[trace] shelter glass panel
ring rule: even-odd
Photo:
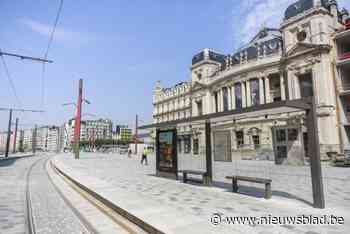
[[[176,160],[174,152],[174,131],[163,131],[159,133],[158,145],[159,143],[159,168],[162,170],[170,170],[174,168],[176,163]]]
[[[231,160],[231,136],[230,131],[219,131],[214,133],[214,160],[217,161],[223,161],[230,162]]]

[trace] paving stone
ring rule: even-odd
[[[149,156],[149,166],[140,166],[138,158],[128,158],[121,155],[110,155],[82,153],[80,160],[74,160],[72,156],[63,154],[55,157],[54,162],[62,169],[80,182],[136,215],[158,227],[163,228],[168,233],[264,233],[303,233],[311,230],[322,233],[327,229],[323,226],[303,226],[291,225],[284,227],[276,225],[264,225],[252,227],[248,225],[222,225],[218,228],[213,228],[209,221],[213,213],[221,212],[226,216],[259,216],[263,215],[284,216],[297,216],[301,214],[307,215],[311,214],[315,215],[332,214],[345,217],[345,221],[350,220],[349,204],[344,204],[344,195],[350,191],[349,183],[343,181],[350,175],[350,171],[340,171],[335,168],[326,168],[328,178],[324,178],[327,209],[323,210],[315,209],[301,199],[309,199],[313,197],[310,188],[311,184],[308,178],[309,168],[293,168],[290,173],[294,173],[298,176],[285,175],[291,178],[287,179],[277,177],[273,179],[273,188],[277,188],[271,200],[254,197],[255,186],[246,189],[247,195],[228,192],[227,188],[208,187],[181,183],[183,182],[153,176],[156,167],[154,157]],[[350,223],[346,221],[344,225],[339,227],[343,233],[350,233]],[[175,216],[174,220],[159,217],[165,217],[172,212]],[[337,191],[330,195],[329,191]],[[143,190],[138,190],[141,184]],[[329,178],[339,178],[327,180]]]

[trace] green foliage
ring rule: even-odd
[[[130,141],[117,140],[111,139],[97,139],[93,141],[80,141],[80,147],[92,146],[96,147],[100,147],[104,145],[125,145],[131,143]]]

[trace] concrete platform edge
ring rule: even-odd
[[[149,233],[156,234],[164,234],[166,233],[162,231],[137,217],[129,212],[127,210],[123,209],[114,203],[103,197],[94,191],[85,186],[75,179],[68,175],[63,171],[55,164],[54,160],[51,160],[52,164],[56,170],[80,188],[91,195],[96,199],[128,220],[138,226],[144,230]]]

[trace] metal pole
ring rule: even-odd
[[[19,119],[17,118],[16,117],[15,128],[14,134],[13,149],[13,153],[16,153],[16,143],[17,137],[18,123]]]
[[[23,147],[24,134],[24,130],[20,130],[20,135],[19,146],[19,150],[20,152],[24,152]]]
[[[6,55],[7,56],[17,57],[17,58],[30,60],[47,63],[54,63],[52,62],[54,61],[50,60],[39,58],[28,56],[17,54],[4,52],[0,51],[0,56]]]
[[[37,125],[35,125],[32,136],[33,140],[32,138],[32,151],[34,155],[36,152],[37,136]]]
[[[207,180],[206,180],[208,185],[210,185],[212,182],[212,159],[211,150],[212,152],[211,143],[211,124],[209,120],[205,122],[205,132],[206,158],[206,164]]]
[[[322,171],[321,167],[320,152],[319,140],[318,135],[318,123],[315,99],[316,98],[312,97],[310,109],[306,110],[307,122],[307,129],[309,140],[310,163],[311,171],[312,186],[313,196],[314,207],[324,209],[325,207],[325,202],[323,184]]]
[[[8,157],[9,153],[10,142],[11,132],[12,116],[12,109],[10,109],[9,112],[9,119],[8,128],[7,137],[6,146],[5,157]]]
[[[137,138],[138,134],[138,115],[136,115],[135,126],[135,154],[136,156],[138,152],[136,151],[138,151],[137,144],[138,146],[137,142],[138,144],[138,138],[137,140],[138,136]]]
[[[161,130],[157,129],[156,130],[156,138],[155,142],[156,146],[155,144],[156,150],[156,173],[157,177],[159,174],[160,168],[159,164],[161,163],[159,163],[160,159],[160,154],[159,139],[159,131]]]
[[[78,159],[79,159],[79,150],[80,152],[79,145],[80,141],[81,123],[81,118],[82,100],[83,85],[83,81],[81,78],[79,81],[79,92],[77,106],[77,110],[75,122],[75,135],[74,139],[75,151],[75,158]]]

